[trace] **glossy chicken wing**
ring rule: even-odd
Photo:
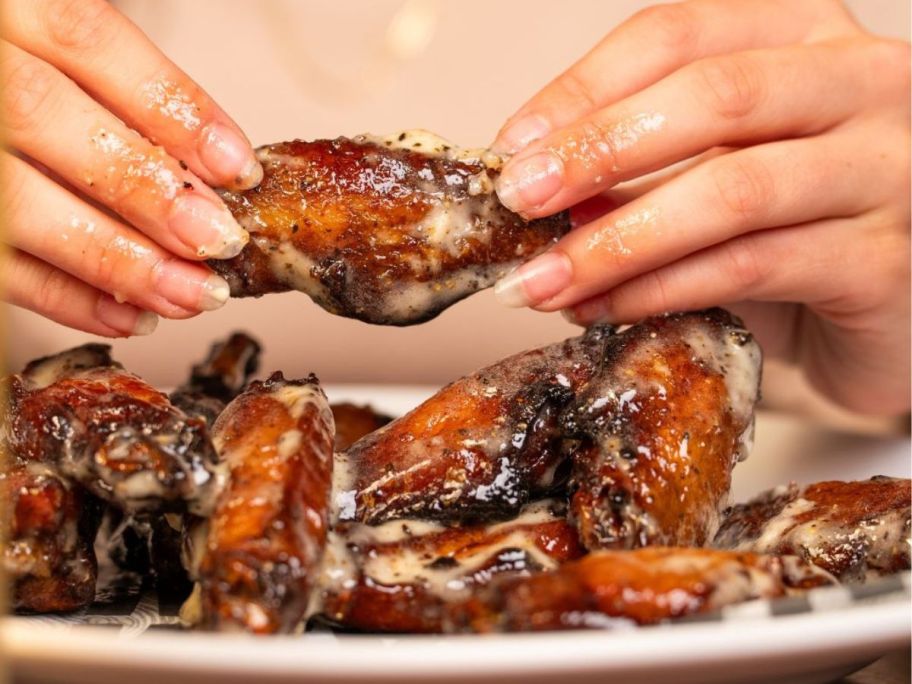
[[[209,513],[219,482],[216,460],[203,420],[189,416],[169,402],[168,398],[111,360],[109,346],[90,344],[30,363],[22,373],[8,378],[9,408],[2,427],[7,445],[20,462],[42,464],[128,512],[147,510],[189,510],[200,515]]]
[[[189,414],[201,416],[211,425],[227,403],[240,393],[250,378],[258,370],[261,347],[255,339],[243,332],[235,332],[226,339],[212,345],[206,358],[192,367],[190,376],[170,397],[171,401]]]
[[[545,500],[528,505],[514,520],[489,526],[450,527],[419,520],[396,520],[374,527],[357,523],[341,524],[333,531],[325,560],[314,613],[338,626],[357,631],[436,633],[442,631],[444,619],[450,605],[463,600],[498,576],[509,574],[525,576],[557,567],[560,563],[578,558],[584,553],[573,527],[567,523],[560,503]]]
[[[264,382],[255,382],[225,408],[213,428],[213,438],[219,453],[230,469],[229,481],[209,522],[197,531],[199,560],[194,569],[200,588],[185,613],[209,629],[239,629],[257,633],[291,632],[303,620],[325,545],[332,474],[333,430],[332,414],[316,379],[286,380],[278,372]]]
[[[611,338],[611,328],[595,326],[579,337],[513,356],[450,384],[411,412],[361,439],[336,460],[335,508],[340,519],[374,524],[402,516],[444,520],[503,520],[512,516],[536,494],[545,494],[560,484],[567,457],[558,423],[561,410],[595,374]]]
[[[828,481],[801,487],[794,484],[773,489],[744,504],[732,506],[714,541],[715,547],[773,554],[795,554],[828,571],[844,582],[863,582],[867,579],[910,569],[910,501],[912,494],[910,480],[876,476],[870,480],[850,482]]]
[[[7,578],[11,580],[11,605],[16,611],[37,612],[60,612],[76,610],[89,604],[94,600],[97,569],[92,543],[100,516],[101,505],[91,495],[67,483],[50,469],[35,463],[15,466],[0,474],[0,499],[9,517],[8,524],[0,533],[2,544],[2,568]]]
[[[361,406],[346,402],[330,404],[335,424],[335,451],[344,451],[361,438],[392,421],[392,417],[379,413],[370,406],[366,405]]]
[[[460,150],[424,131],[412,131],[382,139],[366,136],[307,142],[299,140],[266,146],[257,151],[265,173],[260,186],[243,192],[223,192],[223,200],[252,238],[242,253],[233,259],[210,261],[210,266],[229,281],[233,296],[246,296],[291,290],[303,291],[327,311],[377,324],[408,325],[427,321],[455,302],[490,285],[520,263],[544,251],[570,228],[567,214],[528,222],[501,205],[492,188],[501,160],[489,152]]]
[[[554,571],[530,577],[505,577],[494,582],[448,612],[445,624],[447,631],[506,632],[618,627],[649,624],[710,611],[752,599],[780,597],[788,593],[833,584],[831,576],[795,557],[779,557],[703,549],[653,547],[629,551],[600,551],[561,566]]]
[[[761,355],[758,345],[736,319],[719,309],[649,318],[611,338],[601,366],[594,378],[562,416],[563,436],[580,440],[573,457],[571,514],[586,548],[632,548],[649,545],[700,546],[710,541],[718,528],[720,513],[728,502],[732,468],[743,456],[753,428],[753,409],[759,393]]]

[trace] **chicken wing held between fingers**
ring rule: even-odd
[[[536,495],[545,495],[561,482],[562,467],[567,461],[557,423],[561,410],[595,374],[613,329],[597,325],[576,338],[510,357],[448,385],[411,412],[359,440],[336,459],[335,511],[340,520],[374,524],[403,517],[458,521],[506,520]]]
[[[714,547],[761,553],[797,555],[831,573],[843,582],[862,583],[872,578],[910,569],[910,500],[912,496],[910,480],[879,476],[865,481],[846,482],[828,481],[801,487],[794,484],[773,489],[730,509],[713,543]]]
[[[168,398],[113,361],[107,345],[90,344],[30,363],[22,373],[8,377],[9,407],[1,428],[9,449],[21,463],[42,464],[129,513],[147,510],[187,510],[202,515],[208,514],[221,479],[204,421],[187,415],[169,402]]]
[[[383,138],[364,136],[307,142],[299,140],[265,146],[256,152],[265,172],[261,185],[243,192],[224,192],[222,196],[230,211],[253,238],[240,255],[230,260],[214,260],[208,264],[229,282],[233,296],[254,296],[299,289],[329,312],[376,324],[409,325],[427,321],[458,300],[490,286],[511,269],[542,252],[570,229],[567,213],[529,222],[502,206],[492,185],[503,160],[484,150],[462,150],[425,131],[410,131]]]
[[[759,394],[761,354],[755,341],[736,319],[721,309],[648,318],[613,337],[595,378],[561,417],[564,435],[581,441],[573,456],[571,514],[586,548],[634,548],[647,545],[700,546],[710,541],[718,528],[721,510],[728,504],[732,467],[745,456],[753,430],[753,409]]]
[[[200,586],[184,613],[210,629],[239,629],[261,634],[293,631],[303,620],[326,542],[333,460],[333,418],[324,394],[314,376],[304,380],[286,380],[277,372],[264,382],[255,382],[225,408],[214,426],[213,437],[217,450],[230,469],[229,481],[209,522],[200,529],[199,559],[194,570]]]

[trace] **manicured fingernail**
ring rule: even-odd
[[[221,123],[212,123],[206,129],[201,137],[199,153],[201,161],[212,174],[221,179],[224,187],[231,189],[246,189],[256,186],[262,180],[263,170],[250,145],[238,132]]]
[[[199,266],[181,260],[173,260],[161,263],[156,275],[156,291],[173,305],[190,310],[214,310],[224,305],[230,297],[230,289],[227,282],[219,276],[211,273]]]
[[[538,114],[531,114],[522,117],[513,122],[501,131],[491,147],[492,151],[504,154],[514,154],[526,147],[530,143],[546,136],[552,130],[549,122],[542,116]]]
[[[220,259],[233,257],[240,253],[249,240],[249,234],[241,228],[227,209],[218,206],[205,197],[187,192],[176,199],[172,207],[168,225],[177,237],[200,257]]]
[[[534,306],[557,295],[572,282],[572,264],[568,256],[560,252],[548,252],[517,268],[495,284],[494,293],[499,302],[510,307]]]
[[[102,297],[98,302],[96,309],[96,315],[99,321],[111,328],[127,335],[134,335],[139,336],[151,334],[156,328],[158,323],[158,317],[154,312],[143,311],[132,305],[118,302],[111,297]]]
[[[495,188],[502,203],[511,210],[520,213],[540,207],[556,194],[562,185],[563,169],[562,160],[551,152],[539,152],[528,157],[510,161],[495,182]]]

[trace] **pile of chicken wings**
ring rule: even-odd
[[[666,621],[757,598],[773,598],[839,582],[857,582],[910,568],[910,481],[888,478],[782,487],[730,508],[731,471],[750,449],[761,367],[761,352],[747,330],[726,311],[715,309],[650,318],[625,329],[596,325],[577,337],[510,357],[453,382],[407,414],[395,420],[353,404],[330,404],[315,376],[287,380],[280,372],[256,381],[260,345],[242,332],[218,343],[169,397],[113,361],[108,346],[91,344],[35,361],[6,380],[0,435],[7,458],[0,494],[11,508],[1,559],[12,584],[12,604],[18,612],[66,612],[91,604],[95,596],[99,551],[111,562],[155,576],[158,585],[187,592],[182,616],[189,627],[285,634],[316,624],[352,631],[446,633],[598,628]]]

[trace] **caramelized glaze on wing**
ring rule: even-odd
[[[241,392],[251,376],[258,370],[261,346],[255,339],[243,332],[234,332],[225,340],[212,345],[206,359],[192,367],[189,379],[170,395],[171,401],[189,414],[201,416],[211,425],[225,405]]]
[[[751,337],[726,311],[717,310],[650,318],[611,338],[600,371],[562,417],[564,435],[582,440],[573,457],[571,513],[586,548],[631,548],[648,545],[701,546],[710,540],[718,528],[720,511],[727,503],[733,466],[744,454],[744,443],[752,430],[754,405],[759,393],[760,350]]]
[[[358,631],[435,633],[442,630],[444,616],[450,604],[461,600],[504,573],[524,576],[556,567],[560,563],[580,557],[584,553],[573,527],[567,523],[557,502],[543,501],[531,504],[514,520],[490,526],[449,527],[417,520],[396,520],[374,527],[357,523],[341,524],[333,531],[324,565],[315,613],[337,625]]]
[[[912,491],[910,480],[876,476],[870,480],[850,482],[828,481],[802,487],[792,484],[771,490],[746,503],[731,507],[714,541],[716,547],[775,554],[795,554],[828,571],[844,582],[863,582],[868,578],[910,569],[910,502]]]
[[[344,451],[361,438],[392,421],[392,417],[377,412],[370,406],[361,406],[346,402],[331,404],[335,425],[335,451]]]
[[[454,520],[508,519],[535,494],[548,492],[560,483],[560,465],[566,461],[557,424],[560,411],[594,375],[611,336],[611,328],[594,327],[583,335],[553,345],[513,356],[454,382],[409,413],[361,439],[336,461],[335,503],[340,519],[372,523],[403,517]]]
[[[333,433],[332,414],[316,379],[286,380],[278,372],[264,382],[255,382],[225,408],[213,428],[213,439],[219,453],[230,469],[229,483],[220,496],[203,543],[198,570],[201,625],[213,629],[241,629],[256,633],[290,632],[302,621],[326,541],[332,469]]]
[[[337,314],[379,324],[408,325],[429,320],[460,299],[489,286],[515,266],[545,250],[570,228],[566,214],[529,222],[500,205],[491,184],[501,160],[488,153],[460,151],[424,131],[383,139],[365,138],[282,142],[257,150],[265,172],[261,185],[248,191],[222,193],[227,206],[253,237],[242,253],[233,259],[210,261],[210,266],[228,280],[234,297],[295,290],[305,292],[320,306]]]
[[[3,546],[2,567],[12,584],[11,603],[14,610],[33,612],[60,612],[76,610],[90,604],[94,598],[97,569],[92,543],[100,515],[100,506],[93,497],[65,482],[49,469],[36,464],[13,466],[6,472],[0,472],[0,496],[9,516],[9,527],[2,531]]]
[[[9,413],[5,431],[10,449],[22,463],[40,463],[129,512],[144,510],[189,510],[203,515],[209,512],[218,483],[216,460],[203,420],[188,416],[169,402],[168,398],[111,360],[107,345],[87,345],[30,363],[22,373],[9,378]]]
[[[704,549],[652,547],[636,550],[595,552],[577,561],[566,563],[554,571],[529,577],[504,577],[476,593],[462,605],[453,606],[446,617],[447,631],[504,632],[597,628],[653,623],[709,611],[756,598],[775,598],[796,590],[802,590],[833,583],[829,575],[795,557],[778,557]]]

